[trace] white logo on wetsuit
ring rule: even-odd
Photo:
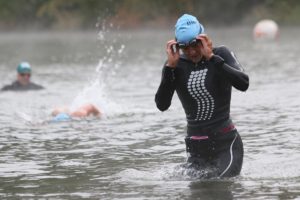
[[[197,114],[195,120],[199,121],[202,120],[206,120],[211,118],[214,110],[214,100],[213,98],[208,91],[205,86],[205,81],[208,69],[203,69],[205,70],[196,71],[192,71],[189,77],[187,86],[189,94],[196,100],[197,104]]]

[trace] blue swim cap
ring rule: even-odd
[[[31,67],[29,63],[27,62],[22,62],[18,65],[17,70],[17,72],[20,73],[31,73]]]
[[[204,27],[199,22],[196,17],[193,16],[188,14],[185,14],[179,18],[175,26],[175,33],[176,41],[182,43],[188,44],[191,40],[195,39],[197,35],[204,33]]]
[[[70,121],[71,120],[71,116],[69,114],[65,113],[60,113],[58,114],[54,117],[52,121],[56,122],[65,121]]]

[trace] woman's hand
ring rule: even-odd
[[[197,39],[201,41],[202,45],[201,46],[201,50],[202,56],[206,58],[206,60],[209,60],[214,54],[212,50],[213,50],[212,43],[211,39],[205,34],[201,34],[197,36]]]
[[[167,66],[172,68],[176,68],[178,62],[180,57],[179,50],[179,49],[176,44],[178,43],[174,40],[170,40],[169,42],[168,40],[166,47],[166,51],[168,59],[166,65]]]

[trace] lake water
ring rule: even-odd
[[[251,27],[226,29],[216,28],[207,29],[216,46],[224,44],[234,51],[250,77],[250,89],[245,93],[233,90],[231,114],[244,142],[245,153],[242,171],[240,176],[228,179],[197,180],[184,175],[179,167],[186,159],[184,139],[186,122],[184,113],[176,94],[169,110],[162,113],[155,108],[154,96],[160,81],[162,65],[166,58],[164,49],[166,41],[173,38],[173,31],[147,30],[142,31],[80,32],[51,33],[47,32],[33,33],[0,33],[0,86],[14,81],[16,65],[23,60],[29,61],[33,68],[32,80],[46,87],[46,90],[34,92],[0,92],[0,199],[206,199],[300,199],[300,98],[299,94],[300,84],[299,54],[300,50],[300,29],[283,28],[279,40],[271,43],[257,43],[253,41]],[[51,123],[51,111],[55,106],[68,105],[73,109],[86,102],[90,102],[100,107],[104,115],[101,120],[91,118],[79,121]]]

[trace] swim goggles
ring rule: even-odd
[[[187,43],[177,42],[177,45],[179,49],[184,49],[190,46],[191,47],[196,47],[200,42],[201,44],[201,41],[195,38],[196,39],[193,39]]]

